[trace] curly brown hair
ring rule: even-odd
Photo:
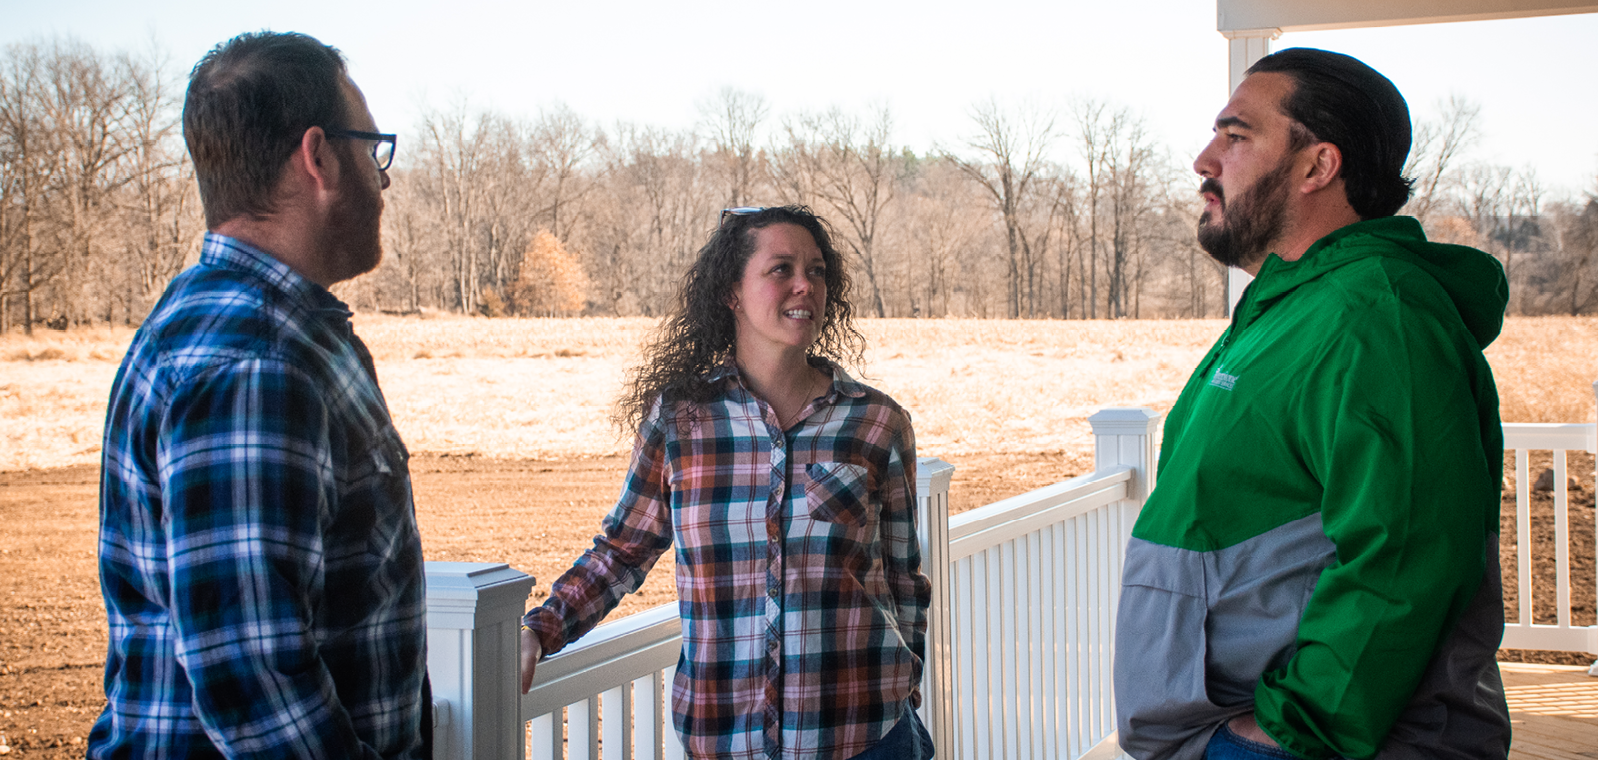
[[[713,371],[733,357],[737,323],[728,302],[756,246],[754,231],[777,224],[792,224],[808,230],[822,254],[826,269],[827,298],[819,336],[809,350],[810,359],[859,366],[865,341],[853,324],[853,308],[849,299],[850,279],[831,240],[830,225],[803,205],[764,208],[754,213],[726,214],[684,277],[671,312],[656,331],[643,354],[643,362],[630,373],[614,419],[623,432],[638,431],[659,398],[667,404],[686,402],[689,410],[715,398],[720,384],[709,381]]]

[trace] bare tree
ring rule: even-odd
[[[1421,121],[1416,125],[1410,154],[1403,175],[1414,179],[1414,193],[1402,212],[1418,219],[1424,225],[1428,225],[1448,199],[1458,180],[1456,176],[1460,157],[1479,141],[1480,104],[1457,94],[1438,104],[1439,116],[1436,120]]]
[[[1005,228],[1007,259],[1007,309],[1010,317],[1021,317],[1024,307],[1029,316],[1035,314],[1038,261],[1044,251],[1035,251],[1024,221],[1027,204],[1032,200],[1042,177],[1050,169],[1046,155],[1055,137],[1054,118],[1052,114],[1029,107],[1010,113],[1001,108],[996,101],[989,100],[974,107],[971,114],[978,131],[965,142],[973,154],[969,159],[946,151],[942,154],[985,191],[993,208],[999,214]]]
[[[486,194],[494,188],[484,180],[494,149],[507,150],[506,138],[513,130],[502,117],[491,113],[470,114],[463,102],[448,111],[431,111],[423,114],[423,136],[418,163],[413,179],[422,182],[422,193],[441,229],[449,266],[455,308],[464,313],[476,313],[483,290],[485,265],[489,258],[479,234],[484,228]],[[488,243],[494,240],[490,221]]]
[[[378,301],[382,302],[384,289],[399,291],[400,311],[419,314],[424,305],[437,306],[442,293],[442,281],[438,276],[445,268],[441,255],[444,250],[442,227],[430,212],[426,199],[426,175],[418,170],[390,169],[391,187],[385,192],[386,204],[382,219],[385,254],[383,265],[372,275],[380,280]]]
[[[756,150],[759,127],[770,111],[764,96],[724,86],[714,97],[699,103],[701,126],[711,141],[714,161],[723,173],[727,189],[726,206],[741,206],[751,203],[759,173],[759,157]]]
[[[664,312],[680,278],[714,224],[722,190],[700,159],[700,141],[692,134],[624,124],[616,127],[615,136],[602,150],[605,167],[585,230],[574,239],[587,258],[592,300],[607,313],[657,315]]]
[[[892,117],[887,107],[878,107],[865,122],[836,108],[823,113],[801,113],[784,122],[785,144],[773,155],[772,170],[781,190],[791,201],[810,204],[840,229],[840,239],[859,262],[865,277],[872,311],[879,317],[886,317],[880,276],[879,245],[886,208],[894,201],[902,162],[891,147]]]
[[[115,278],[108,249],[115,245],[113,226],[117,211],[114,196],[129,179],[124,160],[135,148],[129,141],[133,97],[132,84],[134,63],[125,53],[106,59],[82,43],[59,41],[53,44],[45,68],[46,85],[40,106],[47,122],[57,134],[58,217],[63,221],[64,246],[56,252],[65,262],[62,285],[66,291],[59,304],[66,322],[73,325],[98,317],[110,320],[109,304],[93,292],[98,286]]]
[[[1104,303],[1107,317],[1120,318],[1136,313],[1135,296],[1146,265],[1143,235],[1148,215],[1154,212],[1159,191],[1160,160],[1142,119],[1126,108],[1115,108],[1101,101],[1082,100],[1074,108],[1080,159],[1085,169],[1083,201],[1089,251],[1087,279],[1090,316],[1097,316],[1099,303]],[[1101,265],[1105,276],[1103,299],[1100,298],[1098,273]]]
[[[24,329],[29,332],[41,316],[41,305],[47,306],[53,324],[63,325],[111,317],[115,303],[126,302],[134,270],[122,264],[127,228],[125,186],[144,168],[162,175],[175,169],[166,161],[151,166],[136,159],[147,131],[168,132],[173,118],[171,103],[158,100],[142,111],[140,99],[159,86],[160,73],[149,63],[124,54],[106,55],[73,40],[13,45],[6,49],[0,76],[0,153],[4,158],[3,180],[6,196],[0,258],[0,305],[21,298]],[[10,309],[0,307],[0,324],[10,323]]]
[[[570,222],[562,217],[562,210],[580,200],[592,185],[587,170],[589,161],[595,157],[604,142],[604,135],[583,120],[567,106],[560,105],[543,113],[532,129],[528,145],[531,162],[539,174],[549,177],[544,207],[551,233],[558,239],[565,240],[570,234]]]
[[[992,226],[992,217],[986,206],[984,194],[950,161],[937,157],[917,162],[917,170],[910,173],[906,195],[901,205],[905,244],[909,251],[900,257],[909,296],[908,315],[916,317],[945,317],[971,313],[962,307],[957,312],[956,291],[963,291],[970,282],[964,275],[963,267],[968,264],[980,270],[987,263],[977,255],[982,249],[980,241]]]
[[[166,73],[168,67],[158,51],[152,50],[148,57],[134,65],[130,73],[131,100],[127,119],[129,147],[127,173],[125,255],[119,257],[121,267],[125,270],[122,303],[125,321],[131,325],[141,320],[165,286],[178,273],[196,250],[203,223],[193,169],[184,152],[177,113],[180,104],[179,87]]]
[[[0,160],[5,168],[0,174],[0,201],[0,307],[0,327],[9,328],[8,300],[22,300],[22,323],[26,333],[32,335],[36,314],[35,301],[38,291],[65,267],[59,259],[53,262],[44,254],[47,215],[46,202],[49,188],[55,182],[54,136],[37,105],[45,96],[45,51],[40,45],[14,45],[7,48],[0,72]]]

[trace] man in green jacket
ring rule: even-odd
[[[1497,538],[1502,438],[1494,380],[1481,351],[1499,334],[1508,287],[1497,260],[1475,249],[1428,242],[1415,219],[1394,215],[1410,196],[1410,182],[1401,175],[1411,138],[1407,105],[1390,80],[1353,58],[1320,50],[1288,49],[1258,61],[1215,121],[1215,137],[1194,162],[1205,201],[1198,241],[1218,260],[1256,276],[1234,311],[1232,323],[1187,383],[1165,426],[1157,483],[1134,528],[1126,559],[1117,633],[1115,679],[1121,745],[1136,758],[1506,758],[1511,725],[1494,656],[1504,629]]]

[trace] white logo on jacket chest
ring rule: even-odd
[[[1221,368],[1217,368],[1210,381],[1209,385],[1229,391],[1233,390],[1239,376],[1224,373]]]

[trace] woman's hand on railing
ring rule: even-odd
[[[530,628],[522,627],[520,634],[520,685],[522,694],[527,694],[534,679],[536,664],[541,657],[542,651],[540,640]]]

